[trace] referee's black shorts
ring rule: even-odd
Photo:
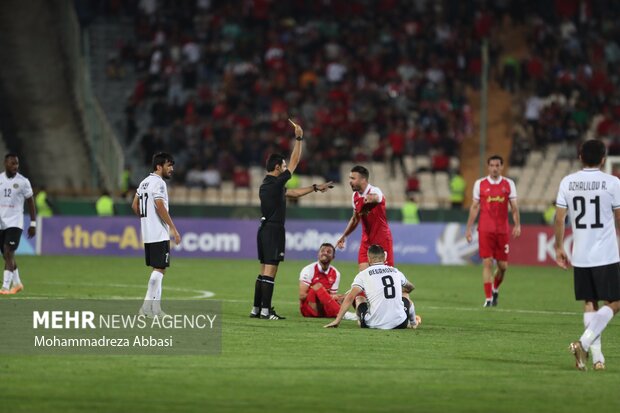
[[[257,235],[257,240],[258,258],[261,264],[274,265],[278,266],[280,262],[284,260],[285,250],[285,237],[286,237],[284,225],[271,223],[263,223],[259,229]]]
[[[166,268],[170,266],[170,240],[144,244],[145,255],[145,259],[146,265],[155,268],[161,269]]]
[[[11,227],[4,230],[0,230],[0,252],[4,253],[5,249],[5,245],[9,251],[14,251],[18,248],[23,230],[17,227]]]
[[[576,300],[585,301],[597,301],[601,300],[608,301],[616,301],[620,300],[620,262],[607,265],[594,267],[574,267],[574,287]]]

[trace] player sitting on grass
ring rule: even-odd
[[[421,323],[421,318],[415,314],[415,308],[413,302],[406,296],[415,288],[398,269],[384,264],[386,257],[384,249],[379,245],[373,244],[368,249],[369,267],[357,274],[353,282],[350,290],[345,297],[340,310],[335,320],[325,326],[327,328],[338,327],[347,309],[355,299],[360,328],[394,329],[415,328]]]
[[[337,294],[340,280],[340,273],[331,263],[335,257],[335,247],[329,243],[323,243],[320,247],[318,254],[318,261],[312,263],[303,268],[300,274],[299,283],[300,312],[305,317],[336,317],[340,309],[340,304],[344,296]],[[344,319],[357,320],[356,316],[352,313],[345,313]]]

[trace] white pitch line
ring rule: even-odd
[[[489,309],[474,307],[454,307],[424,306],[418,307],[416,304],[416,313],[419,308],[423,311],[428,310],[447,311],[462,311],[485,312],[496,312],[513,313],[530,314],[553,315],[562,315],[573,316],[580,315],[583,313],[560,311],[536,310],[512,309],[505,309],[495,308]],[[227,299],[215,299],[222,302],[239,303],[249,303],[249,300]],[[287,301],[278,301],[279,304],[290,305],[295,305],[299,302]]]
[[[458,307],[424,306],[419,308],[423,311],[427,310],[442,311],[462,311],[485,312],[495,312],[523,314],[557,315],[574,316],[581,315],[581,313],[575,312],[540,310],[514,309],[495,308],[489,309],[474,307]],[[166,287],[167,290],[199,293],[195,296],[189,297],[189,299],[207,299],[215,297],[215,293],[210,291],[177,287]],[[72,283],[76,285],[98,287],[105,286],[119,288],[144,288],[144,285],[116,284],[78,283]],[[42,296],[30,295],[14,297],[10,299],[79,299],[78,297],[56,296]],[[145,297],[110,296],[112,297],[94,298],[92,299],[142,299]],[[217,299],[218,301],[234,303],[248,303],[248,300],[234,299]],[[58,285],[66,285],[66,283],[48,281],[39,284]],[[279,301],[280,304],[291,305],[297,305],[298,301]]]
[[[177,287],[166,287],[166,290],[171,291],[198,293],[196,296],[189,297],[189,299],[200,299],[211,298],[215,296],[215,293],[210,291]],[[82,283],[71,283],[74,285],[96,287],[133,288],[140,289],[144,288],[144,285],[114,284],[83,283]],[[108,299],[144,299],[144,296],[135,297],[119,296],[105,297]],[[40,283],[40,284],[55,285],[67,285],[65,283],[49,281]],[[55,299],[59,297],[56,296],[47,298]],[[79,297],[63,297],[66,298],[70,298],[75,299]],[[29,298],[27,297],[14,297],[17,298]],[[94,298],[98,300],[102,298]]]

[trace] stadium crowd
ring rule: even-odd
[[[141,76],[127,103],[126,112],[130,122],[137,111],[149,111],[151,128],[142,132],[129,127],[127,140],[140,133],[145,158],[157,148],[174,153],[180,169],[177,178],[210,185],[235,176],[235,165],[262,165],[266,154],[275,151],[288,152],[290,139],[286,118],[292,116],[299,120],[307,132],[307,156],[299,167],[299,173],[325,176],[328,180],[340,181],[339,165],[344,161],[388,160],[408,175],[401,157],[410,153],[438,156],[440,168],[443,158],[458,155],[459,144],[472,129],[464,90],[466,85],[478,86],[481,67],[479,39],[489,34],[496,10],[468,7],[467,2],[454,1],[434,2],[421,0],[282,1],[258,0],[232,1],[199,0],[175,1],[141,0],[136,6],[117,0],[104,4],[108,13],[124,13],[135,20],[135,40],[119,44],[119,59]]]
[[[543,148],[550,143],[565,143],[565,150],[562,155],[571,159],[575,158],[578,146],[584,137],[604,139],[612,155],[620,154],[620,96],[618,92],[620,51],[620,29],[616,23],[620,15],[620,6],[617,2],[604,0],[556,0],[551,2],[536,2],[531,4],[530,13],[524,16],[527,35],[528,57],[520,61],[509,56],[502,61],[502,86],[521,97],[522,117],[515,125],[513,131],[513,151],[511,157],[511,165],[523,166],[530,150]]]

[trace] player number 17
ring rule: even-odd
[[[148,193],[143,194],[139,195],[139,204],[140,216],[141,218],[146,217],[147,217],[147,207]]]

